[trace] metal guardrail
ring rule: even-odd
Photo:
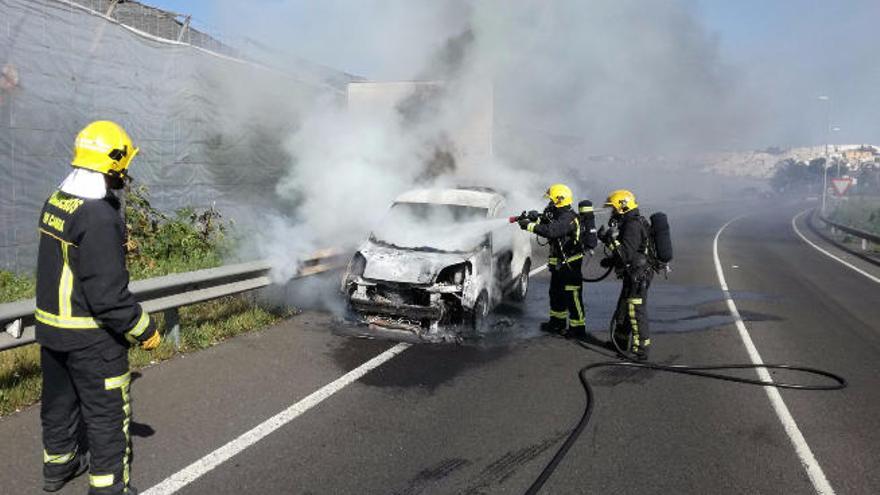
[[[273,283],[270,276],[271,266],[268,261],[250,262],[170,275],[132,282],[129,288],[147,312],[154,313],[164,312],[166,332],[179,348],[179,308],[198,303],[267,287]],[[0,351],[34,343],[34,321],[35,299],[28,299],[0,305],[0,328],[5,329],[0,335]],[[345,261],[342,253],[333,249],[328,249],[313,254],[301,262],[297,273],[292,279],[296,279],[331,271],[342,267]]]
[[[880,236],[858,229],[831,221],[826,217],[820,213],[816,214],[820,220],[829,226],[848,234],[870,242],[880,244]]]
[[[869,250],[871,243],[877,243],[880,239],[877,235],[834,222],[826,218],[815,208],[807,219],[807,225],[812,232],[826,241],[834,245],[839,249],[876,266],[880,266],[880,258]],[[837,235],[839,233],[844,233],[861,239],[861,250],[849,245],[841,240]],[[823,222],[830,228],[831,232],[829,232],[817,224],[816,218]]]

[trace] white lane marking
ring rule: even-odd
[[[768,387],[763,387],[797,454],[817,494],[822,495],[835,495],[834,491],[782,398],[778,388]],[[728,308],[735,321],[736,327],[753,364],[760,365],[764,363],[752,340],[729,291],[723,272],[718,252],[718,241],[721,234],[730,224],[743,217],[741,216],[730,220],[719,229],[714,238],[713,247],[714,261],[719,282]],[[757,372],[761,380],[773,381],[767,369],[758,368]]]
[[[873,275],[838,257],[814,243],[801,233],[801,232],[796,225],[796,221],[803,215],[811,209],[807,209],[799,213],[792,218],[791,224],[794,231],[802,240],[820,252],[849,268],[863,275],[876,283],[880,283],[880,278]]]
[[[545,270],[546,270],[548,265],[545,264],[531,271],[529,274],[530,277],[538,274]]]
[[[404,351],[411,346],[407,343],[399,343],[366,362],[281,412],[270,418],[223,446],[210,453],[146,491],[142,495],[171,495],[231,458],[280,428],[318,404]]]

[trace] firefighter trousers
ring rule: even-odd
[[[649,269],[642,274],[636,275],[625,274],[615,314],[615,335],[627,340],[631,336],[631,351],[638,354],[646,352],[651,343],[647,309],[647,297],[653,274]]]
[[[549,293],[550,299],[550,321],[561,330],[566,328],[566,321],[569,329],[577,333],[585,332],[585,317],[582,293],[583,278],[581,271],[583,260],[579,259],[550,268],[551,277]]]
[[[56,351],[41,347],[41,363],[43,378],[41,412],[44,452],[44,478],[49,479],[64,479],[79,466],[81,456],[88,450],[90,457],[90,495],[123,494],[128,486],[131,450],[129,432],[131,410],[130,397],[130,378],[127,345],[116,341],[106,341],[86,348],[67,352]]]

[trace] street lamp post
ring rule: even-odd
[[[826,204],[827,182],[827,175],[829,167],[827,163],[827,158],[824,166],[823,181],[822,203],[821,208],[822,215],[825,216],[826,212]]]
[[[823,168],[823,185],[821,210],[824,217],[826,210],[827,180],[827,175],[829,164],[829,146],[831,127],[830,114],[831,116],[831,98],[826,95],[821,95],[816,98],[819,100],[828,102],[826,110],[826,124],[825,128],[826,132],[825,141],[825,160]]]

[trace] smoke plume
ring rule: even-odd
[[[491,186],[508,194],[511,212],[541,207],[541,193],[552,182],[573,183],[577,197],[601,201],[605,185],[615,185],[616,168],[630,162],[596,162],[589,157],[614,155],[655,156],[713,149],[750,126],[748,109],[741,103],[737,72],[721,60],[716,40],[695,20],[686,3],[626,0],[564,1],[375,1],[307,3],[283,1],[237,20],[260,27],[268,42],[323,64],[347,63],[345,69],[374,81],[416,81],[377,104],[362,107],[352,104],[352,87],[347,97],[325,96],[297,117],[298,124],[282,143],[291,163],[273,193],[295,207],[295,214],[276,220],[257,243],[264,255],[281,256],[280,267],[296,261],[292,252],[328,245],[354,245],[378,224],[395,196],[412,187],[462,184]],[[619,176],[639,177],[627,167]],[[355,90],[370,92],[369,85],[355,85]]]

